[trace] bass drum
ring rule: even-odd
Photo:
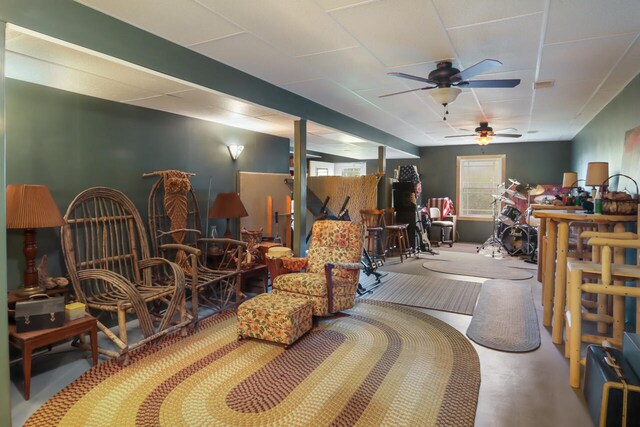
[[[502,243],[509,255],[530,255],[535,252],[537,245],[537,230],[533,227],[526,225],[515,225],[505,229],[502,233],[501,238]]]

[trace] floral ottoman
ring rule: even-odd
[[[237,311],[238,325],[238,339],[249,337],[285,344],[285,349],[312,328],[312,302],[308,299],[279,294],[265,293],[257,296],[240,304]]]

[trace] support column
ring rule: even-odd
[[[307,121],[303,119],[294,122],[294,192],[293,196],[294,202],[294,227],[293,250],[296,256],[305,256],[306,251],[307,219],[307,163],[306,159],[307,133]]]
[[[6,23],[0,20],[0,163],[2,167],[0,175],[0,187],[2,191],[0,197],[0,307],[6,308],[8,287],[7,278],[7,253],[6,220],[6,132],[5,125],[6,121],[5,104],[5,49]],[[6,414],[0,417],[0,426],[5,427],[11,426],[11,413],[9,367],[8,320],[8,315],[0,315],[0,414]]]
[[[389,207],[387,196],[385,175],[382,175],[378,184],[377,191],[377,205],[378,209],[383,209]],[[386,174],[386,162],[387,158],[386,153],[386,146],[378,146],[378,165],[377,172],[380,173]]]

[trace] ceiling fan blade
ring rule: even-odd
[[[399,72],[389,72],[388,75],[390,75],[403,78],[432,84],[436,85],[439,83],[430,79]]]
[[[432,88],[434,87],[422,87],[424,88],[420,88],[402,91],[388,94],[378,96],[380,97],[378,98],[382,98],[400,94],[417,91],[422,90],[434,89]]]
[[[517,131],[517,129],[512,127],[510,128],[502,128],[493,132],[497,133],[495,134],[507,131]]]
[[[466,80],[476,75],[489,72],[501,66],[502,62],[492,59],[486,59],[475,64],[458,73],[451,76],[450,81],[462,80]]]
[[[520,79],[503,79],[501,80],[482,80],[466,81],[462,81],[454,86],[458,86],[468,88],[512,88],[520,84]]]
[[[522,136],[521,134],[495,134],[492,136],[497,137],[505,137],[514,138],[518,138]]]
[[[445,138],[452,138],[465,137],[469,137],[478,136],[475,134],[469,134],[467,135],[455,135],[445,136]]]

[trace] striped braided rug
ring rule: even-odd
[[[344,315],[325,320],[287,350],[278,345],[249,339],[240,341],[236,340],[236,318],[234,312],[228,311],[202,322],[199,329],[187,337],[171,336],[131,354],[131,363],[125,367],[113,360],[102,363],[91,369],[52,398],[27,420],[25,426],[78,425],[107,426],[172,426],[195,425],[236,426],[431,426],[473,426],[480,381],[479,359],[476,352],[465,337],[449,325],[424,313],[388,303],[359,301],[354,308],[346,311]]]

